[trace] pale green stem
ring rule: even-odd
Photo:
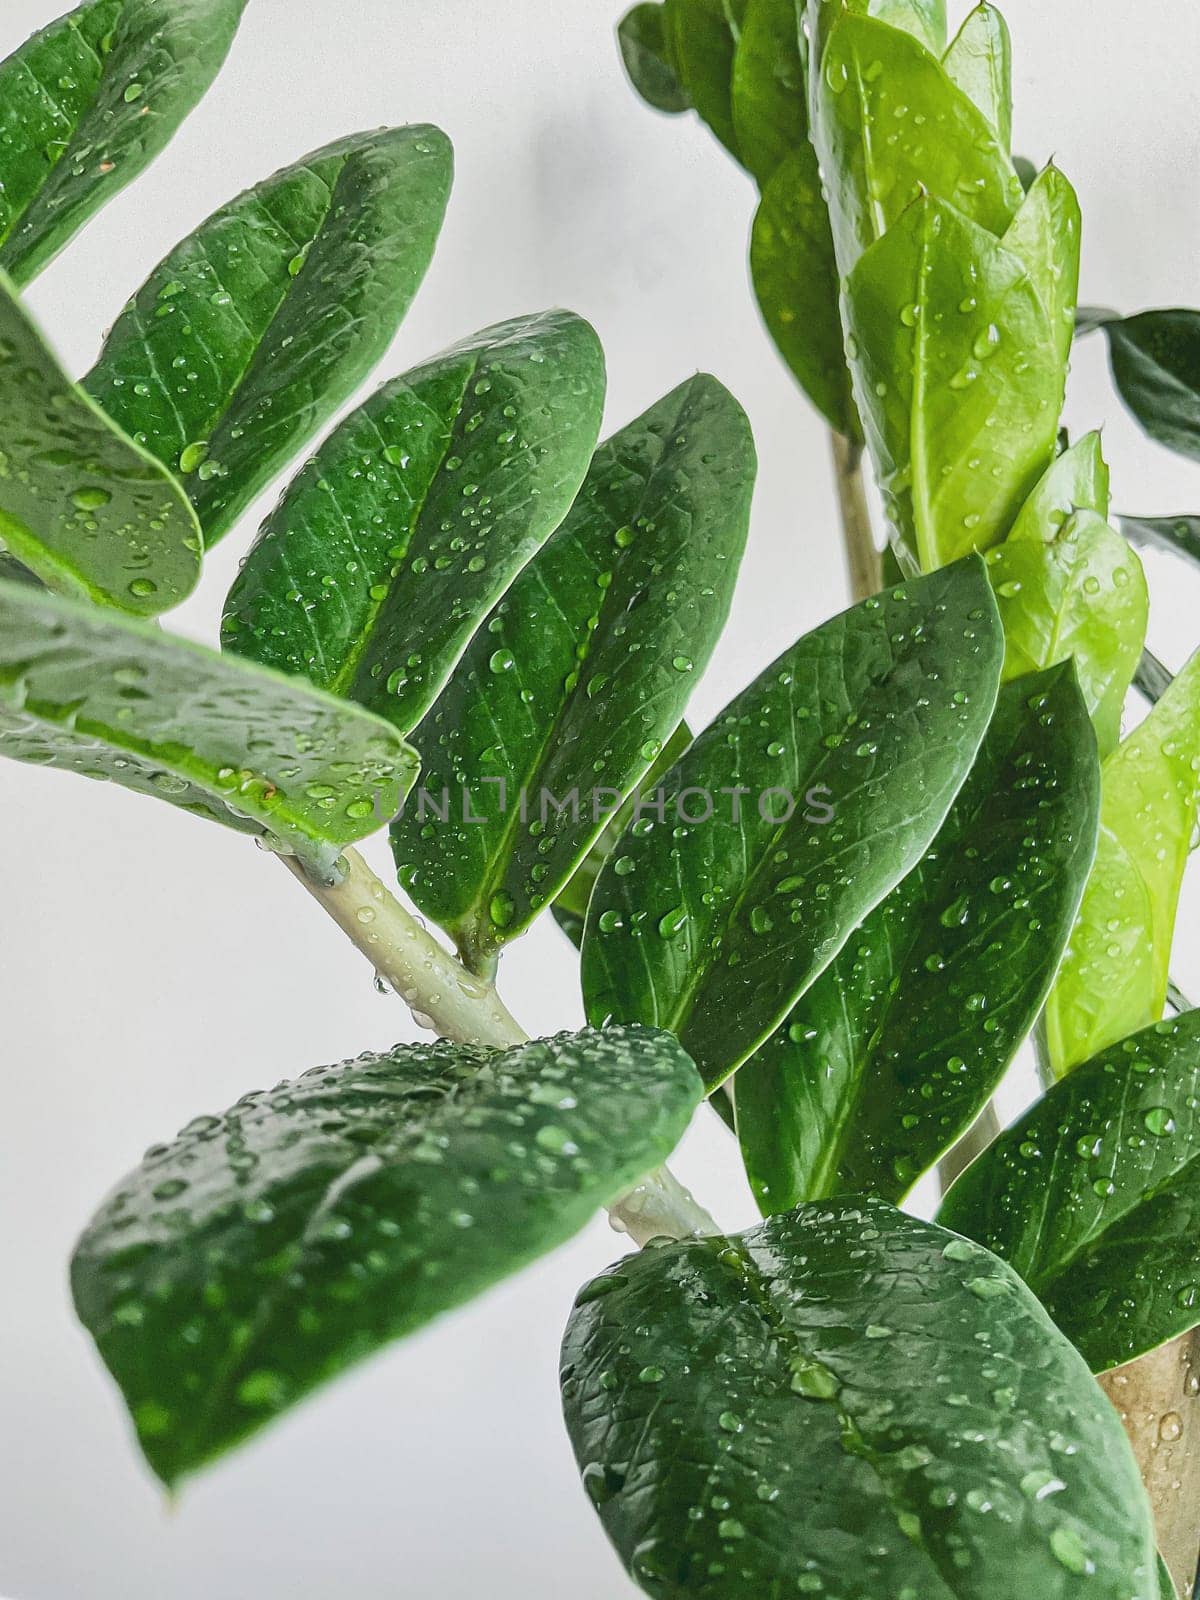
[[[490,980],[469,973],[390,892],[355,850],[345,850],[341,861],[345,874],[333,885],[312,880],[294,858],[282,857],[291,872],[373,965],[377,975],[407,1003],[418,1024],[453,1042],[506,1049],[528,1042],[528,1036],[508,1011]],[[655,1238],[680,1238],[719,1232],[712,1218],[666,1168],[647,1178],[608,1210],[614,1227],[642,1245]]]
[[[874,540],[862,466],[862,447],[834,431],[831,438],[835,477],[847,567],[853,600],[857,602],[877,594],[883,586],[882,561]]]

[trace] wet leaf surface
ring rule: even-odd
[[[248,1095],[224,1115],[198,1117],[171,1143],[152,1150],[93,1219],[76,1249],[71,1274],[76,1307],[122,1391],[149,1464],[168,1485],[203,1466],[346,1368],[478,1293],[571,1237],[599,1210],[664,1160],[681,1136],[701,1093],[695,1070],[673,1039],[641,1029],[561,1035],[503,1052],[450,1044],[410,1045],[309,1072],[272,1090]]]
[[[1200,1325],[1200,1269],[1196,1249],[1200,1207],[1200,1013],[1193,1011],[1144,1030],[1107,1049],[1058,1084],[972,1164],[946,1197],[938,1221],[985,1244],[1015,1267],[1097,1373],[1122,1365]]]
[[[652,1596],[731,1600],[787,1593],[839,1596],[859,1593],[915,1600],[1150,1600],[1157,1590],[1151,1517],[1132,1453],[1117,1417],[1081,1360],[1013,1271],[981,1248],[875,1201],[845,1199],[784,1214],[743,1234],[653,1247],[618,1263],[580,1293],[563,1344],[563,1396],[568,1428],[586,1488],[633,1579]]]
[[[765,1214],[844,1192],[874,1193],[896,1202],[975,1121],[1040,1011],[1073,923],[1094,854],[1099,808],[1099,771],[1088,713],[1068,666],[1008,684],[975,764],[938,836],[917,868],[874,910],[765,1046],[739,1072],[734,1080],[738,1131],[751,1184]]]

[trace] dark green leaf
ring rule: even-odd
[[[974,1122],[1041,1010],[1072,925],[1095,850],[1100,796],[1094,734],[1069,666],[1007,685],[973,770],[937,838],[919,866],[877,907],[764,1048],[740,1070],[734,1081],[739,1135],[753,1189],[766,1214],[838,1193],[865,1191],[897,1201]]]
[[[633,6],[618,26],[618,38],[623,62],[632,84],[645,101],[659,111],[675,114],[691,109],[691,103],[679,79],[668,47],[665,23],[665,6],[653,0]]]
[[[681,720],[695,676],[705,669],[726,618],[748,529],[756,457],[748,423],[736,401],[716,380],[702,375],[682,385],[609,440],[598,452],[579,497],[562,527],[519,577],[472,643],[414,738],[424,760],[421,789],[391,830],[400,881],[423,913],[448,931],[474,966],[519,934],[562,889],[615,808],[634,790]]]
[[[822,194],[815,152],[806,140],[781,162],[766,185],[753,224],[749,260],[755,291],[765,322],[777,348],[805,393],[835,430],[855,440],[862,437],[843,347],[843,336],[838,300],[838,277],[828,213]]]
[[[1118,517],[1122,531],[1134,544],[1144,548],[1158,549],[1182,556],[1200,566],[1200,516],[1181,515],[1172,517]]]
[[[736,159],[738,155],[731,100],[731,85],[735,48],[747,0],[665,0],[665,24],[666,54],[676,67],[685,96],[711,130]]]
[[[978,1247],[876,1201],[842,1200],[781,1215],[741,1235],[664,1245],[624,1260],[580,1292],[563,1346],[563,1392],[567,1424],[584,1482],[612,1541],[638,1584],[662,1600],[752,1600],[794,1594],[930,1600],[1153,1600],[1157,1586],[1151,1514],[1121,1422],[1079,1357],[1010,1268]]]
[[[425,715],[484,616],[567,513],[585,476],[599,430],[604,396],[604,358],[591,326],[569,312],[551,312],[490,327],[384,386],[338,428],[296,478],[262,530],[228,597],[222,635],[226,648],[360,701],[406,733]]]
[[[206,91],[225,59],[247,0],[91,0],[36,34],[0,66],[0,267],[21,283],[28,282],[62,248],[82,225],[153,161]]]
[[[1155,705],[1165,695],[1174,680],[1174,676],[1152,652],[1146,649],[1142,653],[1133,681],[1134,685],[1150,705]]]
[[[142,615],[155,615],[179,603],[194,588],[200,573],[202,535],[182,487],[158,462],[108,421],[84,392],[72,383],[7,282],[0,273],[0,538],[15,558],[50,587],[65,594]]]
[[[1151,310],[1126,319],[1102,312],[1080,323],[1080,333],[1102,326],[1108,338],[1113,379],[1121,399],[1150,438],[1191,459],[1200,461],[1200,312],[1189,309]]]
[[[0,755],[119,783],[242,831],[268,836],[278,848],[294,852],[313,870],[328,875],[341,848],[385,825],[416,777],[417,758],[387,723],[298,683],[166,634],[157,628],[51,596],[28,586],[0,582]]]
[[[1012,64],[1011,41],[1007,24],[1002,14],[986,0],[970,13],[944,57],[944,68],[949,77],[975,104],[998,136],[1004,151],[1010,149],[1012,130]]]
[[[1095,865],[1063,965],[1048,1003],[1046,1035],[1051,1064],[1059,1076],[1117,1041],[1163,1017],[1167,991],[1169,962],[1181,885],[1200,806],[1200,652],[1191,659],[1153,710],[1104,763],[1100,842]]]
[[[583,983],[590,1021],[643,1021],[675,1031],[698,1063],[711,1091],[766,1040],[866,916],[918,862],[937,833],[974,759],[992,713],[1003,652],[1003,636],[981,561],[971,559],[861,604],[800,640],[740,695],[695,742],[663,783],[662,815],[646,814],[629,829],[615,859],[602,870],[591,900],[583,952]]]
[[[738,159],[763,186],[792,149],[808,145],[807,95],[797,0],[747,0],[732,68],[731,109]]]
[[[988,565],[1007,639],[1005,678],[1011,678],[1073,658],[1084,698],[1095,723],[1102,757],[1107,757],[1119,744],[1125,699],[1141,658],[1148,618],[1149,598],[1142,566],[1132,548],[1101,517],[1090,511],[1071,516],[1051,541],[1013,536],[988,554]]]
[[[595,1214],[664,1160],[684,1132],[701,1091],[693,1066],[671,1038],[636,1029],[561,1035],[502,1052],[449,1044],[410,1045],[314,1071],[268,1092],[248,1095],[222,1117],[197,1117],[174,1142],[151,1152],[92,1221],[74,1254],[72,1280],[77,1310],[122,1390],[151,1467],[169,1484],[204,1465],[345,1368],[470,1298],[569,1238]]]
[[[844,12],[828,33],[820,74],[812,74],[813,136],[826,182],[840,270],[847,275],[866,249],[897,222],[918,195],[929,194],[995,236],[1003,235],[1023,201],[1023,187],[996,133],[972,101],[947,76],[939,61],[914,37],[873,18]],[[894,142],[873,135],[873,129],[894,129],[904,134]]]
[[[1013,163],[1026,193],[1031,189],[1038,176],[1039,169],[1031,159],[1020,155],[1013,155]]]
[[[1159,1556],[1158,1563],[1161,1600],[1178,1600],[1178,1592],[1164,1560]]]
[[[210,545],[229,529],[243,509],[348,397],[387,349],[430,261],[447,202],[452,174],[452,151],[444,135],[427,125],[356,135],[321,149],[241,195],[207,220],[160,264],[117,322],[85,385],[109,415],[185,480]]]
[[[937,199],[922,197],[861,259],[846,284],[844,308],[859,408],[893,525],[920,566],[929,571],[972,549],[986,549],[1006,534],[1023,504],[1053,460],[1066,375],[1056,336],[1028,266],[992,235]]]
[[[1079,306],[1076,313],[1076,337],[1083,337],[1104,327],[1110,322],[1121,320],[1120,313],[1112,309],[1089,306]]]
[[[1200,1013],[1194,1011],[1129,1037],[1073,1071],[973,1163],[945,1198],[939,1222],[986,1245],[1014,1266],[1097,1373],[1124,1364],[1200,1324],[1200,1286],[1196,1242],[1200,1219]]]
[[[582,945],[587,908],[595,883],[606,860],[611,856],[638,809],[638,796],[631,793],[606,824],[555,901],[551,909],[557,923],[578,950]],[[652,802],[659,782],[679,760],[693,741],[693,736],[686,723],[682,723],[663,747],[662,752],[647,773],[640,788],[640,795],[647,798],[647,806]]]

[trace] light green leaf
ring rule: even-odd
[[[1039,1014],[1072,926],[1095,851],[1100,794],[1095,739],[1071,669],[1060,667],[1006,686],[974,767],[938,836],[918,867],[874,910],[765,1046],[741,1069],[734,1080],[738,1131],[752,1188],[766,1215],[838,1193],[867,1192],[897,1201],[974,1122]]]
[[[949,80],[940,62],[918,40],[875,19],[846,12],[830,29],[820,72],[810,74],[813,103],[812,135],[826,184],[841,275],[849,274],[864,252],[899,220],[917,197],[926,193],[996,237],[1005,233],[1024,198],[1020,181],[997,135],[971,100]],[[876,129],[895,129],[897,140],[872,136]]]
[[[643,99],[655,109],[670,114],[678,114],[691,109],[691,103],[680,81],[668,47],[665,22],[665,6],[653,0],[633,6],[618,26],[618,40],[623,62],[631,82]]]
[[[1091,511],[1103,520],[1108,517],[1110,505],[1110,478],[1108,465],[1103,456],[1101,434],[1091,431],[1060,454],[1025,501],[1012,527],[1009,539],[1052,543],[1076,511]]]
[[[1036,178],[1003,240],[1004,247],[1026,264],[1040,296],[1064,369],[1069,359],[1075,335],[1075,316],[1078,297],[1082,221],[1076,190],[1056,166],[1050,165]]]
[[[22,284],[40,272],[85,222],[150,164],[204,94],[223,64],[247,0],[90,0],[39,32],[0,65],[0,267]]]
[[[1047,1008],[1047,1043],[1052,1067],[1058,1077],[1113,1043],[1160,1019],[1166,1002],[1169,960],[1181,885],[1200,805],[1200,652],[1192,658],[1148,716],[1104,763],[1100,842],[1096,862],[1064,962]]]
[[[384,386],[338,428],[296,478],[264,525],[230,592],[221,631],[226,648],[358,701],[407,733],[423,717],[489,610],[570,509],[596,445],[604,399],[604,358],[591,326],[569,312],[550,312],[489,327]]]
[[[844,316],[859,408],[893,526],[920,567],[929,571],[973,549],[985,549],[1001,539],[1053,460],[1066,374],[1039,293],[1024,263],[964,215],[929,196],[914,203],[895,226],[863,256],[845,286]]]
[[[469,1299],[566,1240],[671,1153],[700,1098],[697,1073],[673,1039],[646,1029],[563,1034],[502,1052],[445,1043],[406,1046],[314,1071],[267,1092],[249,1095],[221,1117],[198,1117],[170,1144],[152,1151],[93,1219],[75,1251],[71,1275],[76,1307],[122,1391],[150,1465],[168,1485],[201,1468],[349,1366]]]
[[[583,984],[590,1021],[643,1021],[676,1032],[698,1064],[711,1091],[766,1040],[866,916],[920,860],[940,827],[982,741],[994,705],[1004,643],[981,561],[974,558],[861,604],[800,640],[727,707],[663,782],[662,815],[648,814],[634,823],[598,879],[591,901],[583,949]]]
[[[5,278],[0,273],[0,539],[15,558],[51,588],[68,595],[143,615],[155,615],[181,602],[194,587],[200,574],[201,537],[196,518],[179,484],[158,462],[108,421],[83,391],[72,383]]]
[[[1073,1071],[983,1153],[952,1188],[941,1209],[939,1222],[984,1244],[1016,1269],[1097,1373],[1125,1364],[1200,1324],[1196,1242],[1200,1213],[1200,1012],[1192,1011],[1127,1038]]]
[[[674,63],[687,99],[722,144],[738,159],[738,153],[731,101],[731,84],[735,50],[747,0],[665,0],[665,37],[667,57]]]
[[[986,1],[970,12],[944,57],[943,64],[949,79],[972,100],[995,131],[1004,150],[1010,150],[1012,135],[1012,61],[1011,40],[1007,24],[1001,12]]]
[[[816,156],[811,144],[804,140],[780,163],[765,187],[754,219],[750,249],[750,263],[755,293],[766,325],[779,351],[805,393],[835,430],[857,441],[861,436],[844,349],[838,297],[838,278],[827,207],[822,196]]]
[[[844,12],[870,17],[913,36],[940,60],[946,50],[948,33],[946,0],[807,0],[807,14],[810,35],[822,49],[832,26]],[[819,49],[813,53],[819,61]]]
[[[400,882],[425,915],[450,932],[473,967],[486,962],[558,895],[615,808],[633,791],[681,721],[695,676],[706,668],[726,618],[748,529],[756,460],[749,425],[738,403],[716,380],[702,375],[682,385],[609,440],[598,452],[577,502],[558,533],[526,568],[473,641],[439,699],[413,736],[423,758],[422,789],[391,829]]]
[[[738,158],[763,187],[783,160],[796,148],[808,145],[807,93],[797,0],[748,0],[732,65],[731,114]]]
[[[1012,1270],[982,1249],[877,1201],[845,1199],[798,1209],[734,1237],[696,1239],[649,1249],[620,1262],[580,1292],[563,1344],[562,1381],[567,1426],[584,1482],[610,1538],[637,1584],[660,1600],[753,1600],[795,1594],[870,1596],[895,1600],[1154,1600],[1157,1589],[1152,1515],[1121,1422],[1079,1357]]]
[[[581,949],[588,904],[599,873],[637,813],[639,798],[645,797],[646,807],[657,802],[656,792],[662,779],[679,760],[693,741],[693,736],[686,723],[681,723],[664,746],[662,752],[646,774],[637,793],[631,793],[594,841],[572,876],[557,897],[551,909],[557,923],[577,949]]]
[[[451,145],[435,127],[416,126],[357,135],[327,146],[242,194],[207,220],[161,263],[118,320],[85,384],[109,416],[184,479],[210,545],[230,528],[247,505],[348,397],[386,351],[429,265],[448,198],[452,173]]]
[[[1050,543],[1013,538],[988,553],[988,566],[1006,635],[1005,680],[1072,659],[1097,733],[1102,758],[1107,758],[1120,742],[1123,707],[1142,655],[1149,613],[1149,596],[1143,569],[1133,549],[1100,517],[1089,511],[1071,517]]]
[[[298,854],[309,869],[327,877],[342,848],[384,825],[417,775],[416,756],[386,723],[298,683],[165,634],[158,628],[51,596],[23,584],[0,582],[0,755],[115,782],[242,831],[266,836],[274,847]]]

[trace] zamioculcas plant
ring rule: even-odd
[[[952,38],[942,0],[671,0],[635,6],[618,29],[625,66],[644,99],[661,112],[696,111],[761,190],[750,246],[752,277],[765,322],[799,384],[833,428],[849,565],[859,595],[984,554],[1004,637],[1003,685],[987,738],[938,838],[917,869],[870,913],[735,1079],[736,1125],[752,1184],[767,1215],[853,1190],[898,1200],[994,1082],[1032,1029],[1049,1094],[1001,1139],[990,1107],[943,1168],[944,1185],[980,1156],[946,1198],[939,1220],[1008,1259],[1098,1373],[1126,1417],[1178,1586],[1190,1595],[1197,1567],[1197,1472],[1189,1439],[1200,1349],[1185,1337],[1197,1323],[1199,1253],[1190,1223],[1191,1014],[1168,973],[1177,906],[1200,803],[1200,657],[1173,679],[1145,649],[1149,595],[1133,541],[1200,560],[1198,519],[1109,518],[1109,474],[1096,433],[1069,441],[1059,425],[1073,339],[1103,329],[1121,397],[1152,438],[1199,458],[1200,318],[1196,312],[1077,311],[1081,215],[1069,180],[1052,164],[1040,172],[1012,154],[1011,45],[1001,12],[978,4]],[[1032,824],[1080,807],[1055,780],[1027,816],[1011,811],[1049,758],[1062,761],[1064,720],[1048,711],[1068,669],[1102,763],[1096,858],[1051,866],[1052,843]],[[883,498],[888,546],[878,553],[860,483],[864,447]],[[1043,900],[1064,870],[1086,880],[1079,905]],[[1153,707],[1140,723],[1126,702],[1134,682]],[[1042,714],[1018,727],[1036,674]]]
[[[628,60],[656,105],[697,108],[765,186],[757,279],[782,286],[773,321],[802,381],[837,430],[848,506],[864,438],[887,496],[898,571],[762,668],[706,728],[685,725],[688,693],[722,632],[748,530],[756,456],[745,415],[715,378],[692,376],[599,444],[605,375],[596,335],[569,311],[524,315],[481,331],[387,383],[320,441],[260,530],[226,599],[220,650],[183,642],[158,621],[198,580],[204,551],[312,439],[382,353],[427,268],[451,184],[449,142],[427,125],[358,135],[311,154],[203,221],[136,293],[83,380],[67,377],[8,277],[0,285],[0,753],[118,783],[256,839],[339,926],[435,1040],[316,1066],[194,1119],[121,1180],[84,1229],[70,1268],[74,1299],[157,1477],[175,1487],[355,1363],[562,1243],[604,1207],[640,1249],[583,1287],[566,1321],[561,1392],[584,1483],[626,1568],[648,1594],[957,1600],[1165,1600],[1172,1594],[1133,1449],[1092,1374],[1142,1355],[1200,1321],[1188,1222],[1196,1127],[1189,1017],[1162,1025],[1167,946],[1191,812],[1192,679],[1181,674],[1142,729],[1117,742],[1146,619],[1139,564],[1111,526],[1097,440],[1058,448],[1079,233],[1069,184],[1052,170],[1024,191],[1007,151],[1007,35],[986,6],[945,56],[937,0],[814,6],[803,35],[791,1],[671,0],[638,8],[622,29]],[[11,270],[27,279],[105,191],[156,149],[216,63],[239,9],[191,0],[91,0],[0,70],[19,83],[33,57],[78,80],[57,140],[12,96],[0,159]],[[579,945],[583,1008],[578,1030],[530,1040],[496,988],[505,947],[549,911]],[[1056,1087],[952,1189],[937,1223],[899,1209],[916,1182],[977,1123],[1020,1045],[1039,1025]],[[725,1234],[663,1166],[704,1098],[733,1125],[764,1222]],[[1142,967],[1118,986],[1090,930],[1136,917]],[[387,828],[403,900],[373,874],[354,844]]]

